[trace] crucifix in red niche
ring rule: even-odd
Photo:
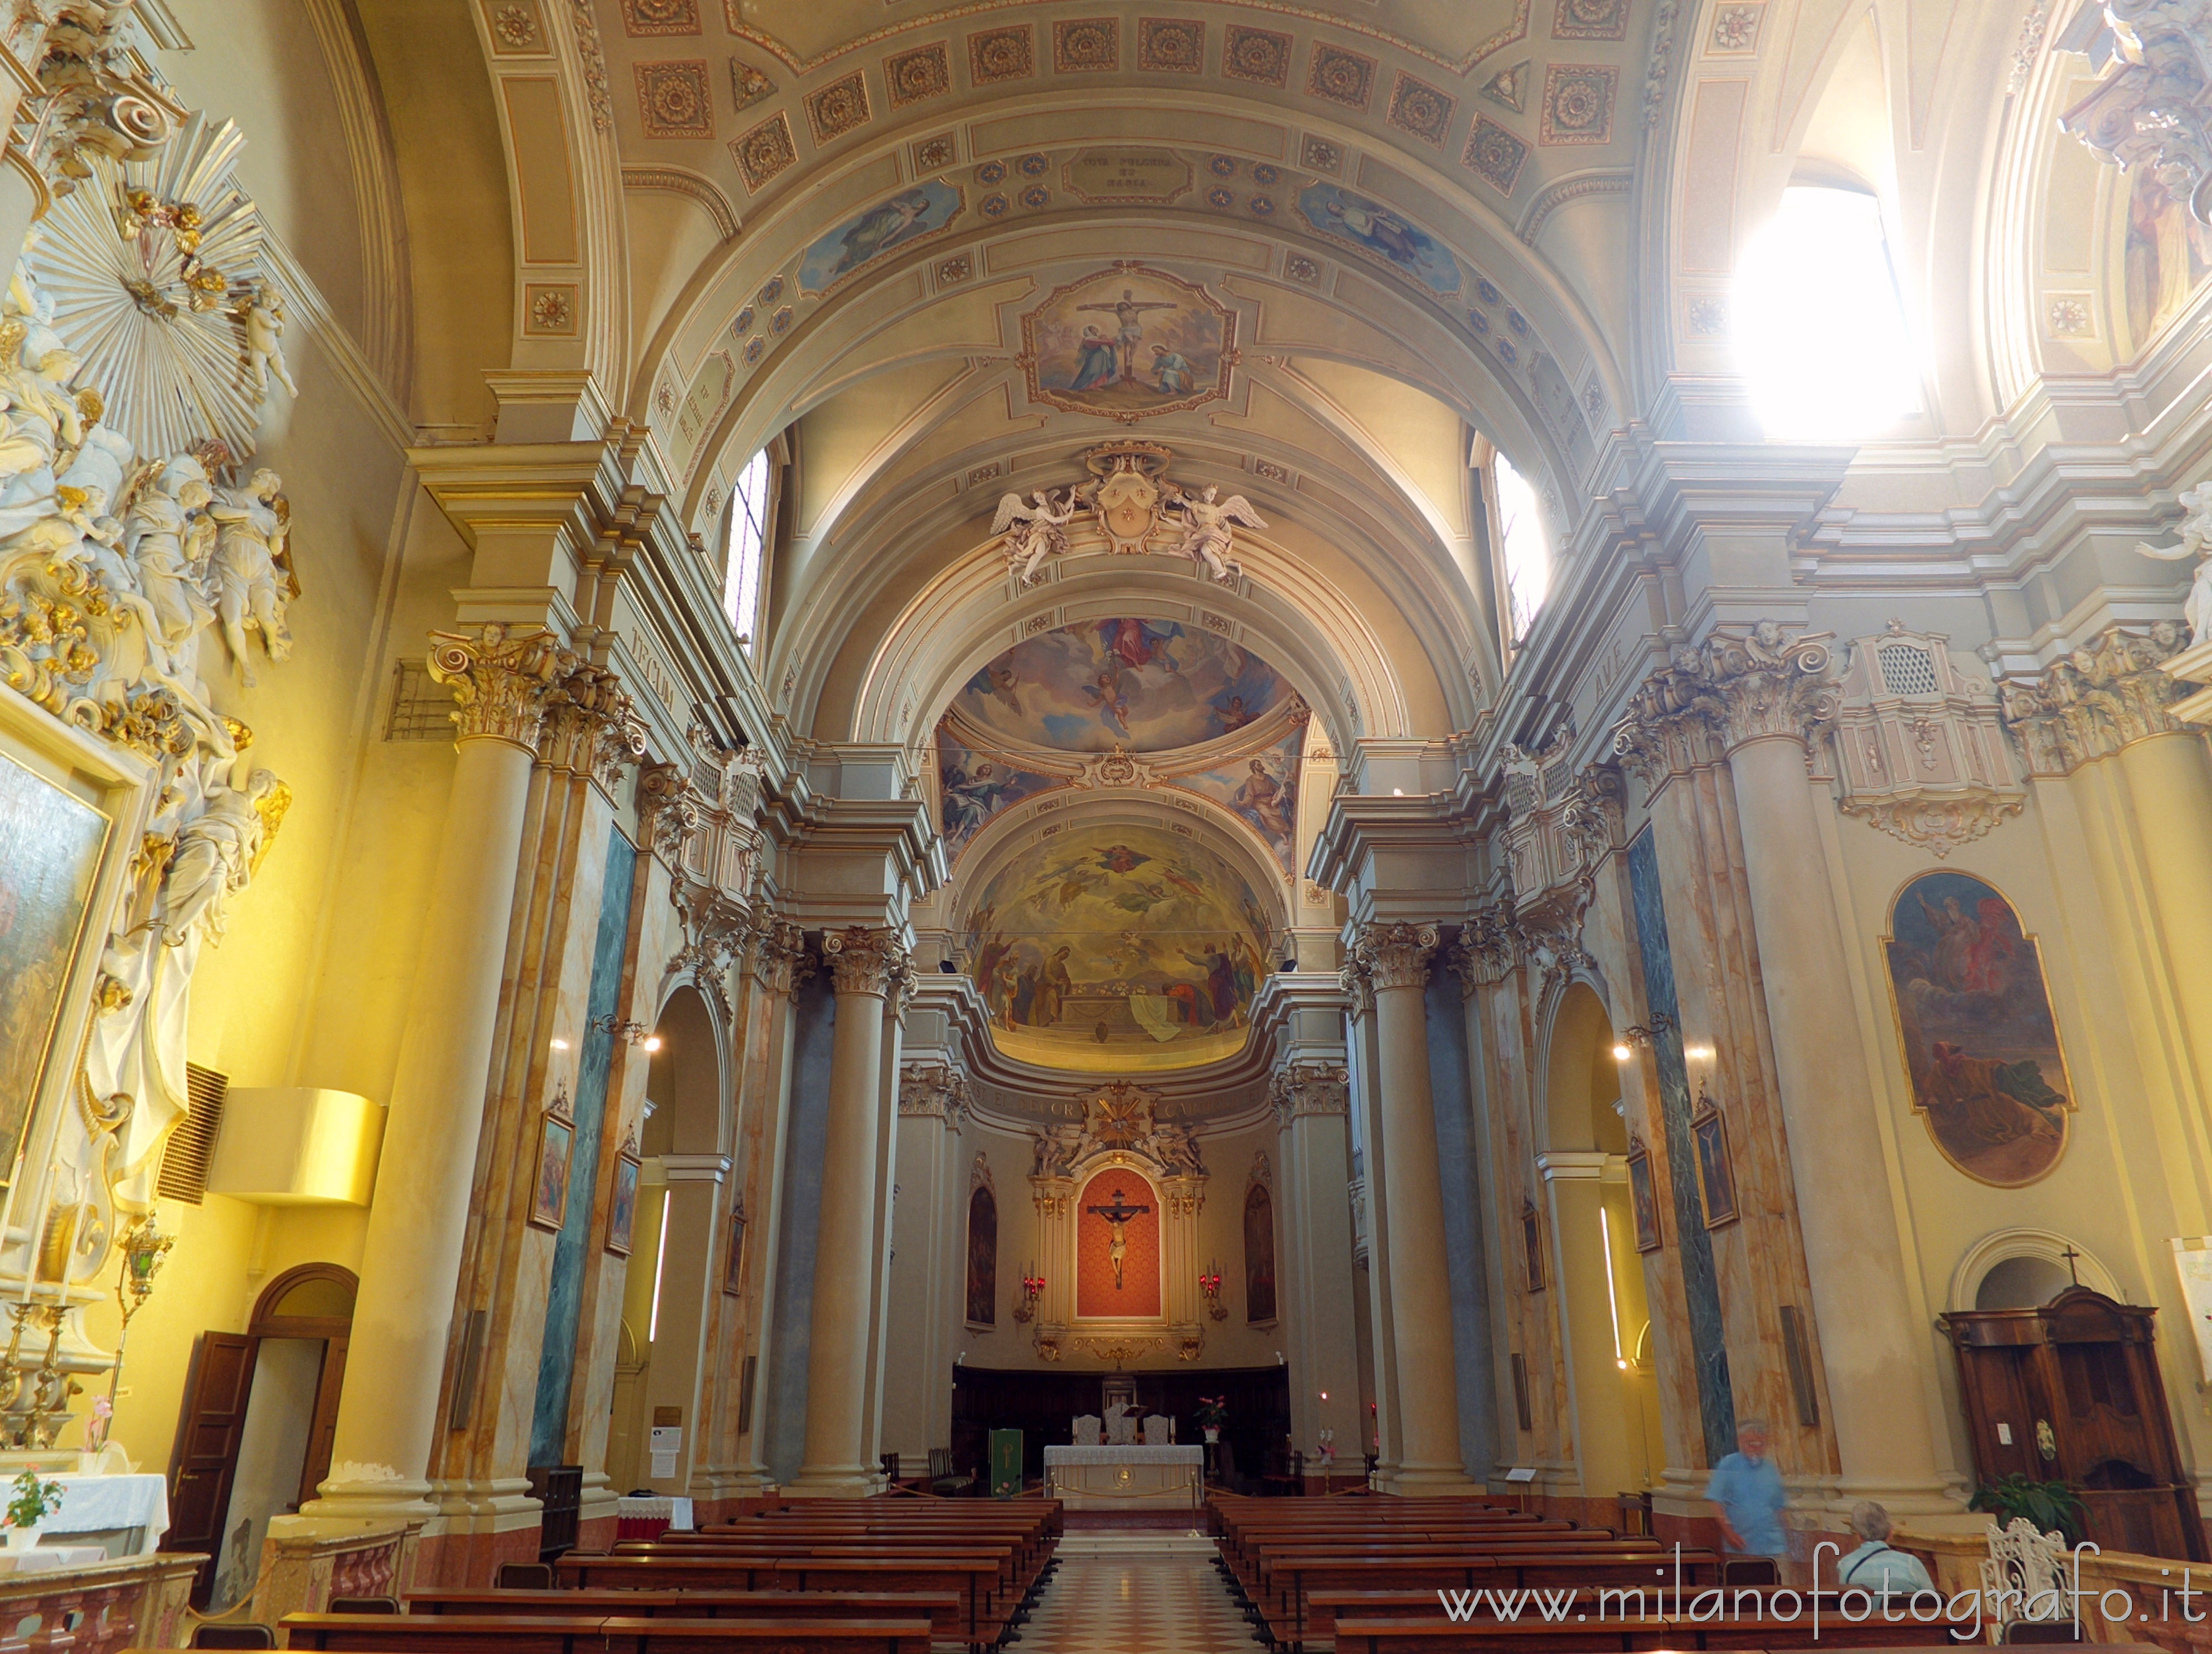
[[[1122,1190],[1117,1187],[1113,1192],[1112,1206],[1092,1205],[1085,1208],[1087,1213],[1102,1217],[1108,1223],[1109,1237],[1109,1255],[1114,1272],[1115,1289],[1123,1287],[1123,1268],[1127,1250],[1127,1225],[1133,1219],[1151,1211],[1149,1204],[1127,1205]]]

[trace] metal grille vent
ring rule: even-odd
[[[1877,648],[1877,658],[1887,694],[1900,696],[1932,696],[1940,692],[1932,658],[1927,648],[1903,643],[1886,643]]]
[[[448,740],[454,736],[453,696],[428,676],[426,660],[400,660],[394,662],[392,687],[387,717],[386,739],[396,741]]]
[[[186,1075],[189,1112],[173,1132],[165,1146],[156,1183],[157,1193],[162,1197],[196,1206],[203,1204],[210,1167],[220,1131],[228,1086],[228,1075],[187,1062]]]

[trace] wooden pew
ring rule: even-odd
[[[574,1617],[443,1614],[365,1615],[293,1614],[281,1621],[289,1648],[331,1651],[333,1654],[929,1654],[931,1627],[926,1616],[866,1620],[830,1617],[737,1619],[624,1618],[588,1614]]]
[[[772,1557],[757,1560],[705,1556],[689,1560],[570,1554],[556,1563],[556,1578],[564,1588],[665,1592],[683,1590],[749,1591],[951,1593],[961,1602],[961,1640],[975,1645],[994,1643],[1005,1630],[1012,1605],[1000,1602],[997,1584],[1000,1566],[996,1559],[928,1559],[908,1560]]]
[[[660,1592],[595,1589],[590,1590],[445,1590],[410,1593],[406,1599],[408,1613],[421,1615],[571,1617],[590,1614],[627,1618],[849,1618],[885,1620],[927,1617],[938,1641],[965,1641],[966,1627],[962,1600],[952,1592],[915,1593],[881,1591],[827,1592],[692,1590]]]

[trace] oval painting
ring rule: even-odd
[[[2013,1188],[2033,1183],[2051,1172],[2064,1150],[2074,1100],[2036,942],[2025,933],[2010,903],[1990,885],[1960,872],[1922,874],[1903,888],[1893,906],[1885,954],[1914,1103],[1940,1152],[1956,1169],[1984,1183]]]

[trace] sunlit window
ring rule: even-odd
[[[769,506],[770,470],[768,452],[764,449],[755,453],[732,486],[725,592],[726,611],[741,644],[750,654],[753,649],[758,612]]]
[[[1772,219],[1751,239],[1738,270],[1735,326],[1741,361],[1757,411],[1769,436],[1801,440],[1850,440],[1875,435],[1921,408],[1919,358],[1906,321],[1876,198],[1860,191],[1826,186],[1788,187]]]
[[[1547,595],[1550,570],[1549,551],[1534,490],[1501,453],[1493,460],[1504,569],[1508,594],[1512,642],[1516,644],[1527,635]]]

